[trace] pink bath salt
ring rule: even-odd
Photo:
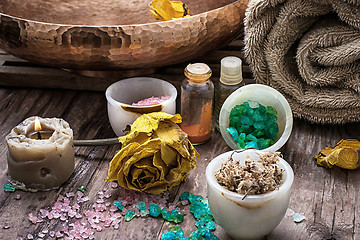
[[[149,105],[158,104],[167,100],[171,97],[170,96],[166,96],[156,97],[152,96],[152,97],[138,101],[137,103],[133,103],[132,105],[142,106],[143,105]]]

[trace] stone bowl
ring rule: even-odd
[[[0,47],[9,53],[34,63],[67,69],[88,70],[124,70],[154,68],[183,62],[225,45],[235,38],[243,28],[242,20],[249,0],[184,0],[190,11],[190,17],[168,21],[155,20],[149,10],[149,1],[107,0],[94,0],[90,1],[74,0],[63,1],[59,0],[0,0]]]

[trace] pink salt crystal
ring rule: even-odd
[[[80,213],[76,213],[75,218],[79,219],[83,217],[82,216]]]
[[[41,218],[46,218],[48,216],[49,212],[49,211],[45,209],[41,209],[39,210],[40,212]]]
[[[66,215],[65,214],[61,214],[60,219],[62,221],[66,221],[67,219]]]
[[[10,227],[11,226],[7,223],[4,223],[3,228],[4,229],[9,229]]]
[[[80,209],[80,205],[78,203],[74,203],[72,207],[72,209],[76,210]]]
[[[53,213],[53,218],[57,219],[60,218],[61,214],[56,211],[52,211]]]
[[[28,219],[34,224],[36,224],[38,222],[38,218],[31,213],[28,214]]]
[[[72,218],[76,215],[76,211],[71,210],[71,211],[68,212],[68,216],[71,218]]]
[[[41,232],[37,235],[41,238],[42,238],[46,235],[45,234]]]
[[[114,227],[114,229],[118,229],[119,228],[119,224],[115,224]]]
[[[112,182],[111,185],[112,189],[113,187],[114,189],[118,187],[118,184],[116,182]]]
[[[111,202],[106,202],[105,205],[107,207],[109,207],[111,204]]]
[[[138,101],[137,103],[133,103],[132,105],[149,105],[158,104],[169,99],[170,97],[171,96],[166,96],[156,97],[152,96],[152,97]]]
[[[60,238],[64,236],[64,234],[59,231],[58,230],[55,234],[56,238]]]
[[[23,238],[21,237],[17,237],[16,240],[23,240]]]
[[[49,231],[48,229],[44,229],[43,228],[42,233],[46,234],[50,232]]]
[[[84,195],[84,193],[80,191],[77,191],[77,196],[78,198],[82,198]]]
[[[114,212],[118,210],[118,209],[115,205],[111,205],[109,210],[110,212]]]
[[[49,234],[50,237],[54,237],[56,233],[54,232],[56,231],[50,231]]]
[[[87,196],[86,196],[82,198],[82,202],[84,202],[89,201],[89,197]]]
[[[111,197],[111,193],[105,193],[104,197],[107,198],[107,199]]]
[[[15,200],[20,200],[21,199],[21,195],[20,194],[16,194],[14,197]]]
[[[127,209],[125,208],[123,208],[122,213],[124,216],[126,213]]]
[[[72,192],[69,192],[65,194],[67,198],[73,197],[76,195]]]
[[[97,199],[96,202],[97,203],[99,204],[104,203],[104,199]]]
[[[33,235],[32,234],[28,234],[27,237],[27,239],[34,239]]]

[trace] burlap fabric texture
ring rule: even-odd
[[[360,121],[360,0],[250,0],[244,21],[245,41],[245,56],[253,72],[256,82],[271,86],[281,92],[289,102],[296,117],[304,118],[312,122],[321,123],[343,123]]]

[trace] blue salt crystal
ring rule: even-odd
[[[266,112],[270,114],[275,115],[277,114],[277,112],[275,108],[271,106],[267,106],[266,108]]]
[[[253,135],[258,138],[259,141],[259,138],[263,137],[265,134],[264,130],[257,129],[251,133]]]
[[[12,185],[13,184],[8,183],[4,184],[4,191],[7,192],[13,192],[17,189]]]
[[[258,149],[258,146],[256,142],[252,141],[248,142],[245,144],[245,149],[252,148]]]
[[[161,208],[156,204],[155,203],[151,203],[149,207],[149,214],[154,217],[158,217],[159,216],[161,212]]]
[[[134,218],[135,214],[135,212],[131,210],[127,210],[124,217],[125,219],[125,221],[130,221]]]
[[[245,149],[245,142],[243,141],[239,141],[238,140],[237,145],[240,149]]]
[[[245,141],[246,136],[247,135],[243,132],[239,134],[239,137],[237,142],[240,141]]]
[[[198,195],[190,194],[189,199],[190,202],[192,203],[193,202],[200,201],[204,198],[202,196]]]
[[[161,235],[161,239],[164,240],[176,240],[176,234],[173,232],[170,231],[166,232]]]
[[[265,127],[265,123],[261,122],[254,122],[254,128],[257,129],[264,129]]]
[[[244,115],[240,117],[240,123],[243,125],[251,125],[253,124],[253,120],[249,117]]]
[[[208,240],[220,240],[216,235],[209,231],[205,233],[205,239]]]
[[[257,142],[258,140],[254,135],[250,134],[249,133],[246,137],[246,140],[250,141]]]
[[[141,201],[137,203],[136,206],[139,210],[146,210],[147,206],[146,206],[145,202]]]
[[[140,215],[143,217],[147,217],[145,216],[149,215],[149,210],[140,210]]]
[[[294,222],[299,223],[303,221],[304,219],[305,221],[305,216],[299,213],[294,213],[292,217]]]
[[[118,200],[112,203],[118,208],[118,209],[122,211],[124,208],[124,207],[121,202],[121,200]]]
[[[278,139],[277,138],[277,134],[279,130],[278,127],[277,123],[272,123],[274,124],[271,124],[268,131],[269,131],[269,137],[274,140]]]
[[[183,239],[184,238],[184,234],[182,228],[178,225],[177,225],[170,227],[169,230],[170,231],[175,233],[177,235],[175,236],[177,240],[179,239]]]
[[[189,200],[190,194],[189,192],[185,192],[181,194],[180,199],[181,200]]]
[[[208,221],[205,226],[205,228],[209,229],[210,230],[215,230],[215,225],[214,221]]]
[[[230,133],[230,134],[235,142],[237,142],[239,138],[239,134],[237,130],[233,127],[230,127],[225,130],[229,133]]]
[[[264,149],[269,147],[271,142],[271,141],[270,139],[266,139],[260,138],[258,142],[259,149]]]
[[[254,121],[257,122],[264,121],[264,117],[261,112],[257,109],[256,111],[255,109],[253,116],[252,116]]]
[[[184,215],[179,213],[179,209],[177,208],[172,211],[167,211],[164,207],[161,211],[161,212],[163,219],[168,220],[166,221],[172,222],[179,223],[183,221],[184,217]]]

